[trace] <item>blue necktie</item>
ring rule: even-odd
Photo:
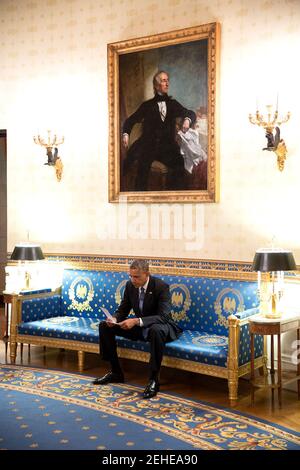
[[[139,298],[139,308],[141,315],[143,310],[143,306],[145,295],[145,291],[144,287],[141,287]],[[147,340],[148,332],[149,332],[149,328],[142,328],[142,333],[145,340]]]
[[[145,295],[145,291],[144,287],[141,287],[139,298],[139,306],[140,312],[142,315],[143,306]]]

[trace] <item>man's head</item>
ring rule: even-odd
[[[153,79],[153,83],[154,93],[168,94],[169,84],[169,76],[166,72],[162,71],[158,71],[154,76]]]
[[[149,263],[145,260],[135,260],[131,263],[130,268],[130,270],[129,274],[131,279],[132,284],[137,288],[142,287],[146,282],[149,276]]]

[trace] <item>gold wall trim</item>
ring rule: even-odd
[[[251,270],[251,263],[237,261],[215,260],[200,260],[185,258],[162,258],[146,257],[150,264],[150,269],[153,274],[182,275],[200,277],[209,277],[223,279],[257,281],[257,274]],[[45,255],[48,263],[57,263],[62,267],[68,269],[73,269],[96,270],[103,271],[103,270],[127,272],[130,264],[134,259],[140,259],[145,258],[140,256],[125,256],[121,257],[117,256],[82,254],[61,254],[49,253]],[[18,263],[8,260],[8,265],[15,265]],[[265,275],[262,278],[267,279]]]

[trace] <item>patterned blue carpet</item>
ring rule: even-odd
[[[37,449],[42,450],[93,450],[97,449],[120,450],[193,450],[197,449],[256,450],[281,450],[300,449],[300,434],[290,430],[256,418],[227,409],[223,409],[207,403],[186,399],[178,396],[162,393],[150,400],[143,400],[141,396],[142,388],[126,384],[110,385],[100,387],[91,385],[92,378],[68,373],[17,366],[0,365],[0,449],[23,450]]]

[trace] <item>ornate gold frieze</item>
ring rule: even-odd
[[[206,260],[200,261],[184,259],[176,259],[170,260],[162,258],[156,259],[147,257],[150,264],[150,269],[153,274],[181,275],[195,277],[205,277],[236,280],[241,280],[256,281],[257,277],[256,273],[251,271],[250,264],[239,262],[222,262]],[[130,263],[134,260],[142,257],[121,258],[108,256],[109,261],[105,261],[104,257],[76,255],[63,255],[45,254],[46,258],[49,262],[57,263],[64,269],[92,270],[105,271],[119,271],[128,272]],[[8,265],[16,265],[16,262],[8,260]]]

